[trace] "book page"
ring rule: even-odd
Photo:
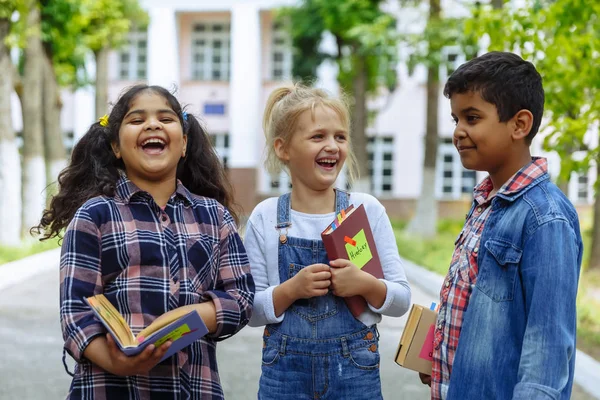
[[[139,338],[147,338],[155,332],[159,330],[191,312],[191,310],[187,308],[179,308],[171,311],[162,315],[153,321],[149,326],[145,328],[137,335],[136,340],[139,340]]]
[[[97,312],[100,317],[108,324],[122,346],[137,346],[137,343],[131,330],[122,316],[118,311],[103,294],[87,298],[88,301]]]

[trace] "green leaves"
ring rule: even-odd
[[[338,81],[347,91],[351,91],[356,68],[357,56],[364,59],[368,77],[367,88],[370,93],[375,93],[382,85],[393,91],[397,83],[396,73],[398,36],[394,17],[381,10],[382,0],[347,0],[341,1],[319,0],[303,0],[298,7],[282,9],[278,15],[278,21],[287,22],[295,51],[293,71],[294,77],[307,81],[315,80],[317,67],[324,59],[331,58],[335,59],[339,67]],[[330,32],[336,39],[336,53],[332,54],[320,51],[319,46],[324,32]]]
[[[591,136],[595,134],[590,130],[599,119],[600,93],[600,22],[600,3],[581,0],[528,0],[524,7],[493,10],[483,7],[477,19],[469,22],[469,28],[474,34],[488,35],[490,39],[489,50],[516,50],[526,59],[534,63],[542,76],[546,95],[546,127],[548,135],[544,141],[544,149],[558,152],[561,158],[561,180],[567,180],[571,172],[583,172],[589,169],[591,161],[598,160],[597,146],[591,146]],[[576,160],[573,156],[573,152],[579,152]],[[583,153],[583,159],[578,158]]]
[[[140,6],[138,0],[0,0],[0,18],[12,18],[13,22],[10,35],[5,39],[10,47],[23,48],[28,35],[40,33],[46,53],[51,57],[58,83],[62,86],[81,86],[89,83],[85,69],[85,60],[90,54],[104,48],[117,48],[126,42],[127,34],[133,27],[146,28],[149,21],[147,14]],[[27,8],[36,6],[41,8],[41,26],[32,27],[26,26],[23,16],[27,14]]]

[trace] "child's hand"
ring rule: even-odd
[[[429,375],[424,374],[419,372],[419,376],[422,383],[425,384],[429,386],[431,386],[431,376]]]
[[[294,297],[297,299],[303,299],[326,295],[327,294],[331,283],[331,274],[329,266],[325,264],[314,264],[305,267],[296,274],[291,280],[294,284]]]
[[[369,280],[374,279],[371,275],[361,270],[348,260],[342,259],[338,259],[330,262],[331,267],[334,267],[331,270],[331,289],[336,296],[345,297],[350,297],[356,295],[362,295],[365,293]]]
[[[160,360],[164,355],[170,346],[172,342],[168,341],[157,348],[153,345],[149,345],[140,353],[134,356],[128,356],[120,350],[111,335],[107,334],[106,340],[111,367],[108,372],[120,376],[128,376],[142,374],[147,374]]]

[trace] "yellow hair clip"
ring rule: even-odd
[[[99,119],[99,121],[100,125],[104,127],[108,126],[109,119],[107,114],[104,115],[104,116]]]

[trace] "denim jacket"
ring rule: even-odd
[[[576,297],[583,249],[577,213],[571,203],[545,173],[519,192],[509,195],[497,194],[492,201],[492,211],[482,233],[478,263],[479,273],[464,317],[446,399],[524,399],[528,400],[541,399],[569,400],[573,381],[576,343]]]

